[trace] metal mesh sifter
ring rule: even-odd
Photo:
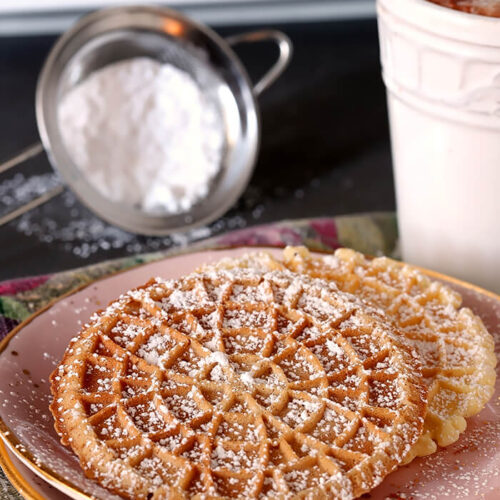
[[[53,167],[84,204],[103,219],[126,230],[139,234],[162,235],[210,222],[228,210],[248,184],[258,153],[260,137],[259,111],[256,97],[274,82],[288,64],[292,49],[291,42],[283,33],[273,30],[265,30],[237,35],[224,40],[209,28],[167,8],[142,6],[114,8],[95,12],[83,18],[57,41],[44,64],[38,82],[36,96],[36,113],[41,142],[30,146],[17,156],[0,165],[0,174],[45,150]],[[133,206],[109,200],[93,187],[83,173],[73,161],[65,147],[58,120],[58,105],[62,96],[91,73],[109,64],[134,57],[149,57],[165,63],[169,63],[188,73],[196,82],[206,98],[217,108],[223,121],[225,132],[225,143],[219,172],[213,181],[208,195],[193,206],[189,213],[171,214],[151,214]],[[244,68],[231,47],[238,43],[263,41],[272,40],[278,44],[279,56],[277,61],[258,83],[252,85]],[[60,194],[66,187],[62,184],[0,219],[0,226]]]

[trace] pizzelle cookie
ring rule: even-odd
[[[369,259],[351,249],[338,249],[333,256],[313,254],[303,247],[288,247],[284,252],[283,261],[275,259],[269,254],[253,254],[233,262],[225,261],[224,266],[237,266],[273,269],[287,268],[307,275],[333,281],[340,289],[354,294],[373,307],[381,308],[385,316],[414,347],[418,352],[423,364],[422,370],[429,388],[428,405],[423,434],[408,456],[406,462],[410,461],[416,456],[424,456],[436,452],[437,445],[446,446],[455,442],[466,427],[466,418],[478,414],[494,393],[496,359],[493,340],[480,319],[467,308],[461,308],[461,296],[443,284],[431,280],[414,268],[385,257]]]
[[[353,296],[339,291],[335,284],[286,271],[263,272],[239,269],[227,271],[212,270],[169,281],[155,280],[124,295],[99,314],[74,338],[51,378],[54,400],[50,408],[63,443],[74,449],[86,474],[125,498],[273,498],[350,499],[369,491],[400,463],[421,435],[426,407],[422,380],[415,362],[391,326],[378,319],[367,306]]]

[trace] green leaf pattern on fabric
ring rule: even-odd
[[[23,302],[12,297],[6,296],[0,298],[0,314],[4,315],[4,316],[18,321],[22,321],[31,315],[29,310]]]

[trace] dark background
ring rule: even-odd
[[[380,73],[376,20],[359,21],[318,23],[275,26],[288,34],[295,45],[293,60],[284,74],[260,99],[262,119],[262,142],[260,155],[251,183],[237,205],[225,216],[201,232],[169,238],[132,237],[97,220],[68,194],[59,197],[25,217],[0,228],[0,280],[61,270],[129,254],[183,244],[203,235],[219,233],[231,229],[284,219],[333,215],[395,209],[384,89]],[[4,160],[38,139],[34,113],[34,96],[38,72],[56,37],[37,37],[0,38],[0,157]],[[271,46],[244,47],[237,51],[255,81],[272,62],[276,54]],[[51,170],[44,156],[20,167],[25,178]],[[223,36],[256,28],[246,26],[243,28],[217,29]],[[0,183],[14,176],[13,171],[0,175]],[[0,198],[0,215],[7,211]],[[111,237],[109,246],[101,243]],[[63,232],[68,224],[73,230]]]

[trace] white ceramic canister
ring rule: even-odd
[[[440,6],[424,0],[377,0],[379,30],[383,76],[387,90],[398,216],[402,255],[406,261],[464,279],[500,293],[500,19],[469,14]]]

